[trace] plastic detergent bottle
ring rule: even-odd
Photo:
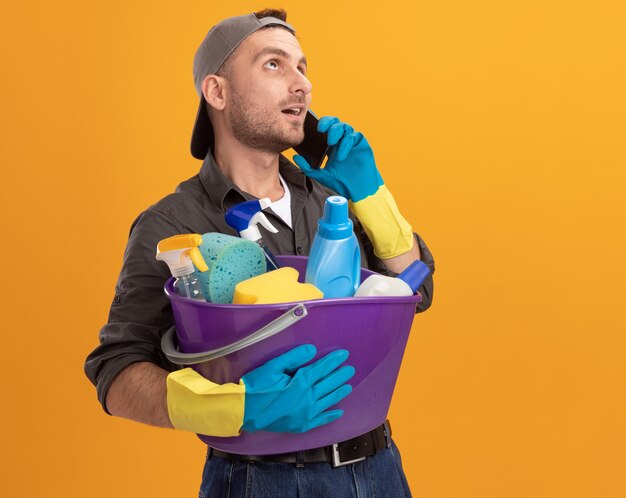
[[[166,262],[172,274],[176,279],[173,286],[175,291],[178,295],[199,301],[206,301],[198,280],[194,273],[194,263],[202,273],[209,270],[198,248],[202,241],[201,235],[197,234],[184,234],[182,235],[176,235],[162,240],[157,244],[156,260]]]
[[[257,243],[261,248],[265,255],[267,263],[267,270],[271,271],[282,267],[276,260],[272,252],[267,247],[263,241],[257,224],[261,224],[266,229],[272,233],[277,233],[278,231],[261,211],[271,205],[271,198],[261,198],[263,199],[247,201],[240,203],[227,210],[225,217],[227,224],[236,230],[243,239],[249,240]]]
[[[355,235],[353,231],[353,224],[348,215],[348,203],[345,197],[337,196],[332,196],[326,199],[323,216],[318,223],[318,229],[312,245],[306,269],[305,281],[314,285],[323,292],[325,298],[352,297],[360,283],[360,249]]]
[[[390,277],[382,275],[372,275],[365,280],[359,287],[355,293],[355,297],[379,296],[411,296],[415,294],[417,290],[428,276],[430,274],[430,270],[426,264],[417,259],[396,277]]]

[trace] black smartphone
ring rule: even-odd
[[[309,165],[314,169],[319,169],[323,163],[328,151],[327,134],[319,132],[317,128],[319,120],[309,109],[305,118],[304,125],[304,139],[302,143],[294,147],[295,151],[306,159]]]

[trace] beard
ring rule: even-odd
[[[280,153],[301,143],[304,138],[304,123],[292,124],[279,122],[275,116],[275,111],[266,108],[262,108],[247,100],[239,92],[235,91],[232,94],[229,116],[234,137],[243,144],[251,148],[265,152]],[[286,101],[277,107],[282,108],[295,103],[304,103],[300,100],[294,102],[292,98],[291,101]]]

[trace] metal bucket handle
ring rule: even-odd
[[[168,360],[177,365],[191,365],[213,360],[240,350],[262,341],[279,333],[308,315],[308,312],[304,304],[300,303],[289,310],[268,324],[244,338],[231,344],[209,351],[194,353],[183,353],[178,350],[175,342],[176,334],[175,326],[170,327],[165,333],[161,340],[161,347]]]

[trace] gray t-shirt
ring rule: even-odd
[[[210,152],[198,174],[180,184],[175,191],[141,213],[132,225],[107,324],[99,332],[100,345],[86,358],[85,372],[97,388],[98,399],[108,414],[105,402],[110,384],[120,371],[134,362],[148,361],[172,372],[180,367],[169,362],[162,353],[160,343],[162,334],[174,324],[170,303],[163,290],[164,283],[171,275],[166,264],[155,259],[157,242],[175,234],[218,232],[233,235],[239,235],[223,220],[226,210],[237,203],[256,198],[238,188],[221,172]],[[259,226],[265,243],[275,255],[308,255],[327,196],[337,193],[308,178],[282,155],[278,169],[290,188],[292,224],[291,228],[278,216],[266,211],[269,220],[279,231],[274,235]],[[358,221],[351,215],[361,250],[362,266],[383,274],[392,275],[374,254],[372,245]],[[431,305],[433,291],[433,282],[430,276],[419,290],[423,298],[416,311],[423,311]],[[434,261],[429,250],[420,237],[415,235],[421,251],[421,258],[434,273]]]

